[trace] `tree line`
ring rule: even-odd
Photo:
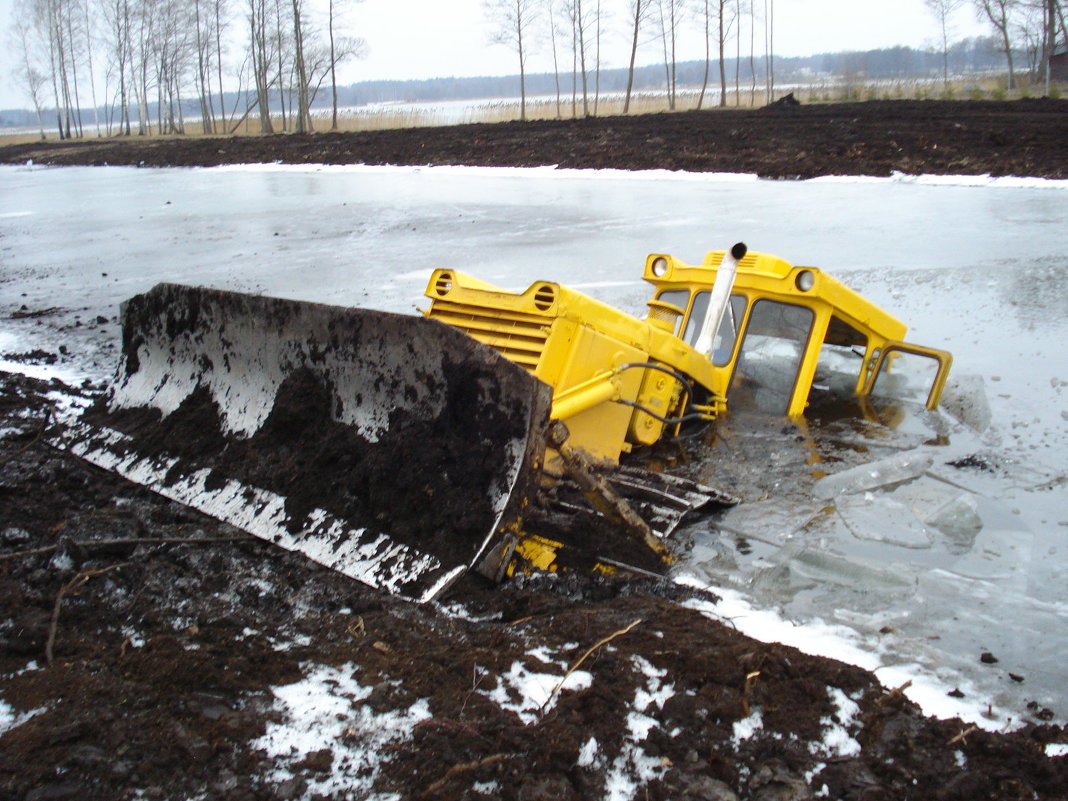
[[[17,0],[11,32],[19,61],[15,76],[32,104],[41,132],[55,124],[61,138],[85,136],[87,129],[105,135],[185,133],[187,117],[196,117],[204,133],[228,133],[250,120],[263,132],[312,130],[312,107],[332,106],[331,127],[337,128],[338,106],[385,100],[512,96],[519,89],[521,117],[525,119],[530,92],[555,98],[557,116],[595,116],[605,92],[622,93],[626,114],[636,91],[654,88],[666,94],[669,108],[676,108],[679,86],[699,88],[696,105],[726,105],[731,91],[773,99],[777,80],[797,80],[804,72],[879,77],[931,71],[930,54],[905,48],[794,59],[775,58],[775,0],[482,0],[493,41],[513,50],[519,76],[337,85],[337,67],[364,52],[367,43],[350,33],[347,14],[358,0],[324,0],[314,11],[307,0]],[[1025,66],[1030,78],[1049,81],[1049,58],[1067,39],[1063,0],[925,0],[939,37],[942,74],[948,84],[950,69],[960,70],[965,49],[1001,52],[1011,90]],[[952,18],[967,3],[990,25],[993,38],[953,44]],[[628,42],[627,67],[608,70],[602,57],[608,37]],[[528,67],[534,53],[553,69],[531,74]],[[638,50],[657,53],[653,66],[637,67]]]
[[[336,68],[346,60],[359,56],[365,47],[363,40],[346,33],[345,14],[353,0],[329,0],[324,14],[312,14],[305,0],[16,0],[12,30],[19,63],[15,76],[32,105],[43,136],[46,114],[52,112],[61,139],[84,136],[87,127],[107,135],[186,133],[184,97],[195,96],[201,130],[205,133],[229,133],[253,114],[262,132],[311,130],[310,108],[324,86],[330,88],[334,103],[333,127],[337,127]],[[242,52],[230,53],[234,41],[244,39],[246,44]],[[272,120],[271,97],[276,102],[275,114]],[[243,89],[227,91],[235,83]]]
[[[730,85],[738,98],[744,79],[749,81],[748,91],[755,96],[760,74],[767,101],[774,97],[776,60],[774,54],[775,14],[774,0],[627,0],[622,19],[606,0],[484,0],[485,11],[494,28],[493,41],[510,47],[517,57],[521,118],[526,116],[528,58],[538,47],[551,52],[558,114],[569,104],[572,115],[597,113],[602,77],[601,51],[603,38],[614,25],[616,34],[628,36],[630,54],[623,109],[629,110],[634,84],[636,54],[640,44],[654,44],[660,54],[669,108],[675,109],[679,76],[679,45],[685,31],[696,32],[704,45],[697,106],[701,109],[711,85],[718,88],[718,105],[726,105]],[[996,31],[999,50],[1006,60],[1011,90],[1015,85],[1015,58],[1024,53],[1032,76],[1042,74],[1049,93],[1050,58],[1068,38],[1062,0],[924,0],[936,24],[941,49],[944,81],[948,86],[953,18],[967,4]]]
[[[596,115],[602,87],[602,43],[613,27],[629,41],[628,79],[625,90],[624,113],[630,110],[639,45],[655,46],[663,66],[663,82],[670,110],[676,108],[679,83],[680,42],[688,26],[697,26],[703,33],[703,70],[697,107],[702,108],[711,80],[710,71],[714,58],[717,63],[721,105],[726,103],[728,76],[726,66],[729,47],[733,49],[736,85],[740,83],[743,48],[747,55],[750,76],[755,76],[758,57],[763,64],[768,99],[774,94],[774,0],[627,0],[621,17],[618,8],[604,0],[483,0],[486,13],[494,27],[493,41],[510,47],[518,57],[521,120],[526,118],[526,87],[527,59],[539,47],[551,53],[558,115],[569,104],[571,115]]]

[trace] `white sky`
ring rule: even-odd
[[[346,83],[369,79],[392,79],[511,74],[518,72],[515,55],[507,47],[488,44],[490,28],[481,0],[366,0],[353,6],[347,15],[351,32],[364,37],[370,46],[367,58],[348,65],[338,80]],[[783,55],[803,55],[844,50],[863,50],[900,45],[923,47],[935,43],[938,29],[922,0],[775,0],[775,53]],[[29,106],[10,77],[14,64],[14,45],[8,42],[14,0],[0,0],[0,28],[5,34],[0,42],[0,109]],[[602,45],[602,65],[609,67],[625,67],[629,53],[626,17],[627,0],[602,0],[607,13],[612,14]],[[966,4],[955,20],[954,39],[985,32]],[[680,44],[679,61],[704,57],[699,33],[695,33]],[[527,67],[532,72],[552,70],[547,43],[533,53]],[[639,64],[657,62],[656,46],[649,44],[639,50]],[[243,5],[242,0],[235,0],[235,8]]]

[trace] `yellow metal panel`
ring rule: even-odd
[[[646,354],[584,324],[575,328],[572,337],[568,338],[566,351],[554,352],[547,349],[545,359],[557,359],[562,363],[558,378],[554,385],[554,395],[598,377],[604,371],[630,362],[645,361]],[[615,463],[626,446],[626,435],[633,411],[630,407],[610,402],[604,402],[568,418],[567,425],[571,433],[569,443],[593,461]],[[636,370],[625,370],[618,375],[619,396],[629,400],[636,400],[641,385],[642,373]]]

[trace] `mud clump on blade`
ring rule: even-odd
[[[133,437],[138,454],[145,456],[177,458],[166,478],[167,484],[196,469],[211,467],[205,489],[218,489],[230,478],[286,497],[287,528],[299,534],[315,509],[324,509],[358,528],[376,529],[449,562],[466,563],[495,522],[488,495],[501,470],[500,455],[478,444],[497,441],[491,431],[502,424],[513,431],[517,422],[489,414],[479,420],[484,431],[467,431],[462,407],[478,401],[465,391],[452,393],[438,419],[419,419],[399,408],[391,413],[389,430],[374,444],[337,419],[341,402],[329,380],[307,367],[294,371],[280,385],[269,414],[260,429],[248,439],[223,435],[219,406],[205,387],[199,386],[169,416],[145,407],[121,410],[104,418],[99,409],[87,414],[87,422],[103,422]]]
[[[164,415],[157,409],[149,407],[124,408],[109,412],[106,398],[98,399],[85,414],[84,420],[92,425],[113,427],[135,438],[137,455],[162,459],[168,457],[178,460],[169,471],[164,483],[172,484],[185,474],[192,471],[207,458],[222,451],[229,440],[222,431],[219,407],[207,387],[200,386],[187,396],[172,414]]]

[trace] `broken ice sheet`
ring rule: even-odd
[[[916,549],[929,548],[934,540],[928,528],[915,514],[911,507],[897,499],[886,495],[867,492],[862,495],[843,496],[836,500],[837,513],[849,532],[858,539],[885,543],[903,548]]]
[[[887,491],[868,491],[861,494],[839,496],[835,501],[838,516],[852,535],[858,539],[912,549],[927,549],[937,542],[953,555],[967,553],[973,546],[976,536],[983,528],[977,497],[966,490],[922,475],[915,480]]]
[[[825,477],[817,482],[814,493],[817,498],[827,500],[843,494],[864,492],[916,479],[932,466],[933,460],[930,454],[920,451],[908,451],[845,470]]]

